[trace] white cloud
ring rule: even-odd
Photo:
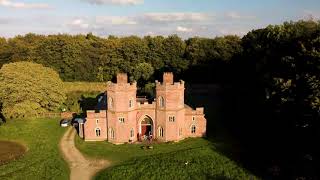
[[[133,18],[132,18],[125,16],[100,16],[96,17],[96,21],[95,23],[100,24],[104,24],[121,25],[134,25],[139,23]]]
[[[147,13],[143,15],[144,18],[151,21],[158,22],[165,22],[190,21],[204,21],[209,19],[209,15],[204,13],[190,13],[180,12],[177,12],[173,13]]]
[[[134,5],[143,4],[144,0],[82,0],[88,2],[92,4],[102,5],[103,4],[107,4],[122,5]]]
[[[226,17],[227,17],[231,19],[237,20],[244,19],[253,19],[256,17],[254,16],[248,15],[244,15],[237,12],[228,12],[226,13]]]
[[[73,19],[75,20],[71,20],[73,21],[69,23],[70,26],[74,28],[86,29],[89,28],[89,24],[84,21],[86,20],[82,19]]]
[[[314,11],[308,10],[304,10],[302,15],[302,19],[303,18],[308,20],[309,19],[320,19],[320,11]]]
[[[182,27],[183,26],[178,26],[176,29],[177,32],[192,32],[192,28]]]
[[[0,6],[11,8],[22,9],[47,9],[51,7],[47,4],[43,3],[30,3],[18,2],[14,2],[11,0],[0,0]]]

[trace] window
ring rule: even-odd
[[[109,101],[109,109],[112,109],[113,107],[113,100],[110,96]]]
[[[133,107],[133,100],[131,98],[129,101],[129,108]]]
[[[164,98],[161,96],[159,96],[159,105],[161,108],[164,107]]]
[[[192,121],[195,121],[195,116],[192,116]]]
[[[130,131],[130,137],[133,138],[134,136],[134,131],[133,127]]]
[[[193,135],[196,131],[196,126],[194,125],[193,124],[191,128],[191,132]]]
[[[99,122],[99,119],[96,119],[96,124],[100,123]]]
[[[96,128],[95,131],[97,137],[100,137],[101,133],[101,132],[100,128]]]
[[[119,117],[118,119],[120,123],[124,123],[125,119],[124,117]]]
[[[179,136],[182,136],[182,128],[179,128]]]
[[[169,122],[175,122],[175,116],[169,116]]]
[[[115,137],[115,133],[113,129],[111,128],[109,128],[109,138],[114,139]]]
[[[159,131],[158,134],[159,132],[159,137],[163,137],[164,133],[164,131],[162,127],[159,127]]]

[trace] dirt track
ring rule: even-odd
[[[75,146],[74,142],[74,138],[76,134],[76,132],[73,128],[69,127],[69,128],[64,135],[61,140],[59,145],[60,149],[63,154],[64,158],[68,163],[70,168],[70,180],[90,180],[98,171],[108,167],[110,164],[110,162],[106,160],[99,160],[91,159],[84,157],[81,153]]]

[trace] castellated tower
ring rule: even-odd
[[[137,125],[136,118],[136,114],[135,110],[137,106],[136,101],[136,97],[137,87],[136,82],[128,83],[128,79],[127,74],[123,73],[119,73],[117,76],[117,83],[108,82],[107,91],[107,125],[108,133],[107,137],[108,141],[113,142],[121,143],[122,142],[127,142],[130,138],[133,142],[137,140],[136,123]]]
[[[156,81],[156,117],[157,121],[155,125],[157,129],[156,138],[162,141],[176,141],[183,138],[184,124],[185,117],[184,100],[184,81],[174,82],[173,73],[167,72],[163,74],[163,83]]]

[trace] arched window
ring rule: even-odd
[[[132,108],[133,106],[133,100],[131,98],[129,101],[129,108]]]
[[[114,139],[115,137],[115,133],[113,129],[111,128],[109,128],[109,138]]]
[[[97,137],[100,137],[101,133],[101,132],[100,128],[96,128],[95,131]]]
[[[158,133],[159,135],[159,137],[163,137],[164,135],[164,131],[162,127],[159,127]]]
[[[113,107],[113,102],[114,104],[113,99],[112,97],[109,97],[109,103],[108,101],[109,107],[109,109],[112,109]]]
[[[133,138],[134,136],[134,131],[133,127],[130,131],[130,137]]]
[[[191,132],[193,135],[196,131],[196,127],[197,126],[193,125],[191,127]]]
[[[159,96],[159,105],[161,108],[164,107],[165,104],[164,99],[162,96]]]

